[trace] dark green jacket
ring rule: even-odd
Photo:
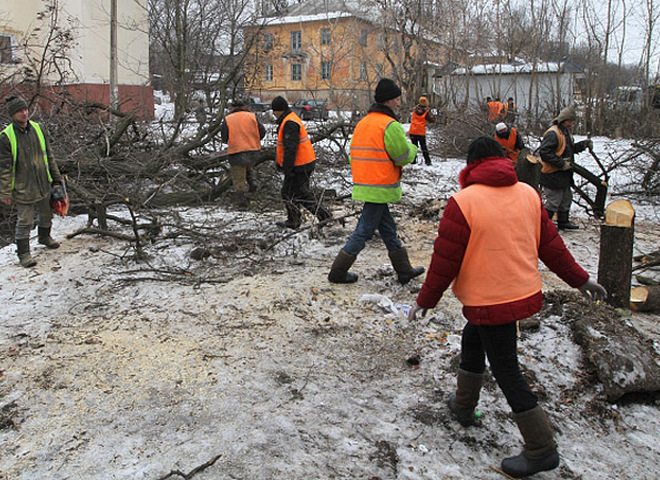
[[[38,136],[33,126],[28,123],[27,128],[23,129],[14,122],[14,130],[17,142],[17,157],[13,191],[12,188],[12,168],[13,160],[10,141],[6,134],[0,134],[0,198],[10,198],[17,203],[27,204],[37,202],[49,196],[51,192],[51,183],[49,179],[49,172],[53,182],[60,182],[60,173],[56,162],[52,156],[48,136],[42,127],[46,143],[46,149],[48,161],[48,167],[44,162],[44,157]]]

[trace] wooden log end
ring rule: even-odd
[[[607,206],[605,216],[605,223],[609,225],[625,227],[631,228],[633,224],[635,213],[634,209],[628,200],[618,200],[613,202],[612,202]]]

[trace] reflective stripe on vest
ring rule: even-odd
[[[537,192],[525,183],[518,182],[510,186],[496,187],[479,184],[470,185],[453,196],[471,229],[470,236],[461,267],[453,285],[454,294],[465,306],[483,306],[503,304],[527,298],[541,290],[541,280],[538,268],[538,250],[540,242],[541,200]]]
[[[261,142],[258,123],[254,113],[245,111],[237,111],[226,115],[225,120],[229,132],[228,145],[228,153],[232,154],[251,151],[261,151]]]
[[[293,121],[299,125],[299,140],[295,160],[294,167],[301,166],[315,161],[316,157],[311,141],[309,138],[307,131],[300,117],[293,112],[290,112],[282,121],[278,133],[276,152],[276,162],[281,166],[283,166],[284,155],[283,134],[283,130],[284,126],[287,121]]]
[[[418,114],[416,108],[412,113],[412,119],[409,131],[409,135],[426,135],[426,126],[427,122],[426,117],[428,113],[428,110],[425,110],[423,114]]]
[[[544,136],[550,132],[554,132],[556,135],[558,140],[558,144],[554,154],[558,157],[561,157],[566,149],[566,136],[561,130],[558,125],[555,124],[547,130],[544,134]],[[545,162],[541,159],[542,168],[541,173],[545,174],[559,172],[559,168]]]
[[[18,151],[17,146],[17,141],[14,129],[14,124],[12,123],[3,130],[0,134],[6,134],[10,142],[12,157],[11,185],[11,189],[13,192],[15,185],[15,178],[16,172]],[[49,183],[53,181],[50,171],[48,160],[46,144],[45,138],[40,126],[37,122],[29,121],[29,123],[34,129],[38,137],[42,151],[45,166]]]
[[[515,148],[516,143],[517,139],[517,130],[514,128],[510,128],[509,134],[508,138],[504,138],[497,135],[495,135],[495,139],[500,143],[504,150],[507,156],[517,164],[518,159],[518,155],[520,151]]]
[[[401,175],[401,167],[396,166],[386,151],[384,137],[387,126],[395,121],[391,116],[378,112],[371,112],[356,125],[350,146],[350,158],[353,181],[353,186],[367,186],[385,188],[399,188],[399,182]]]

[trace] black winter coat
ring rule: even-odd
[[[565,164],[565,158],[573,164],[575,154],[583,151],[587,148],[588,142],[584,141],[574,143],[573,138],[568,129],[564,128],[560,125],[559,127],[566,137],[566,146],[564,151],[559,157],[555,154],[559,141],[557,135],[552,131],[547,132],[544,137],[539,148],[539,152],[542,160],[551,165],[561,169]],[[542,173],[540,177],[540,185],[547,188],[554,189],[561,189],[570,188],[573,182],[573,169],[567,170],[560,170],[554,173],[544,174]]]

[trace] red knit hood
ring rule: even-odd
[[[486,157],[470,163],[459,173],[459,181],[461,188],[465,188],[470,185],[475,184],[482,184],[492,186],[507,186],[515,184],[518,181],[513,162],[509,158],[493,157]]]

